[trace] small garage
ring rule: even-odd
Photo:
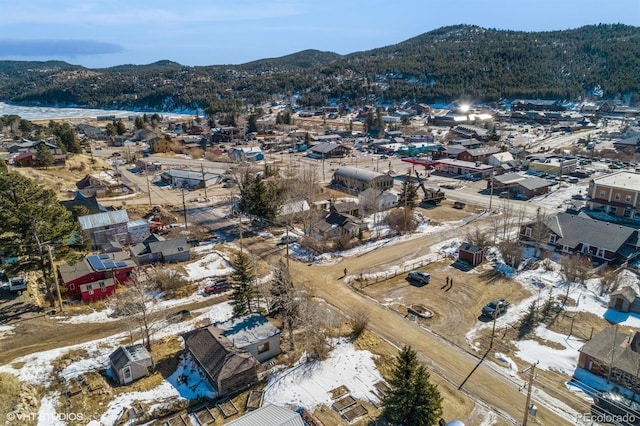
[[[484,252],[483,248],[473,244],[464,242],[460,245],[458,252],[458,260],[463,261],[473,266],[475,266],[483,262],[484,258]]]

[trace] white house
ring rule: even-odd
[[[380,191],[373,188],[369,188],[358,195],[358,203],[360,211],[360,215],[363,216],[369,214],[373,211],[383,211],[391,209],[397,205],[398,195],[391,191]]]
[[[501,152],[490,155],[487,159],[487,164],[491,165],[495,167],[499,167],[502,164],[511,161],[515,160],[514,159],[513,155],[509,152]]]

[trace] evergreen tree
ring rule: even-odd
[[[121,136],[122,135],[126,132],[126,127],[123,122],[122,120],[117,120],[113,123],[115,127],[115,129],[117,134]]]
[[[0,174],[3,174],[8,172],[8,167],[6,162],[2,159],[0,159]]]
[[[384,410],[384,414],[388,420],[394,424],[401,424],[405,426],[431,426],[437,423],[442,413],[442,398],[436,385],[430,382],[430,376],[426,368],[418,362],[416,353],[410,346],[405,346],[397,356],[392,377],[389,382],[391,389],[385,397],[382,403]]]
[[[46,144],[42,143],[37,146],[37,152],[35,158],[39,166],[46,168],[54,164],[54,155]]]
[[[409,210],[414,209],[417,203],[418,195],[417,184],[413,180],[411,173],[411,169],[408,169],[403,182],[401,190],[398,196],[398,200],[397,207],[407,207]]]
[[[253,303],[257,300],[258,294],[257,290],[254,285],[255,277],[254,267],[248,255],[240,251],[235,257],[232,263],[234,271],[231,275],[232,291],[233,289],[231,304],[233,308],[233,317],[239,317],[254,312],[254,308]]]
[[[139,116],[136,116],[134,123],[134,125],[136,129],[140,130],[145,128],[145,122],[143,118]],[[145,116],[146,118],[146,113]]]
[[[295,292],[288,265],[280,259],[274,272],[270,292],[273,298],[270,311],[278,313],[282,318],[283,322],[287,327],[289,336],[290,350],[294,350],[293,328],[299,314],[299,304]]]
[[[253,114],[248,117],[247,132],[248,133],[257,133],[258,131],[257,120],[256,115]]]

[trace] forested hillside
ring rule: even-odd
[[[322,105],[329,99],[337,99],[349,105],[360,105],[374,101],[414,100],[423,102],[448,101],[464,97],[487,101],[517,97],[536,98],[575,99],[588,95],[596,87],[600,87],[607,99],[631,95],[635,103],[640,92],[640,28],[622,25],[596,25],[572,30],[534,33],[507,31],[461,25],[437,29],[395,45],[343,56],[334,53],[308,50],[278,58],[266,59],[241,65],[185,66],[167,60],[147,65],[125,65],[104,69],[88,69],[58,61],[42,62],[0,61],[0,100],[30,105],[72,105],[132,109],[167,110],[205,108],[212,99],[229,98],[247,103],[256,103],[284,96],[299,95],[299,101],[303,106]]]

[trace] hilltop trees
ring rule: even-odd
[[[394,424],[401,424],[407,426],[431,426],[437,423],[442,413],[442,398],[436,385],[430,383],[430,376],[426,368],[418,362],[416,353],[410,346],[405,346],[396,357],[393,373],[390,381],[391,391],[387,393],[382,403],[384,410],[384,414],[389,421]]]

